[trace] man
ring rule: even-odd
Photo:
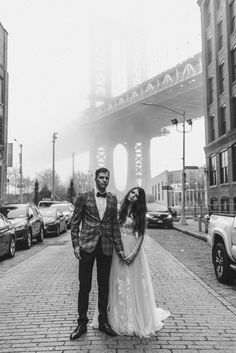
[[[87,332],[87,327],[88,319],[87,314],[89,299],[89,295],[91,288],[93,267],[95,259],[97,263],[98,301],[99,317],[98,315],[99,330],[104,332],[110,336],[115,336],[116,334],[109,325],[107,315],[107,310],[109,287],[109,278],[113,248],[113,242],[119,256],[124,260],[124,253],[117,218],[117,200],[115,196],[106,190],[109,182],[110,172],[105,168],[99,168],[95,173],[95,181],[96,185],[93,190],[80,194],[77,199],[71,225],[71,237],[75,255],[79,262],[79,277],[80,287],[78,297],[78,325],[75,330],[71,333],[70,338],[72,340],[79,338],[83,333]]]

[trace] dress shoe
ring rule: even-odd
[[[87,332],[87,325],[83,323],[84,324],[79,324],[71,334],[70,336],[70,340],[74,340],[80,337],[82,334]]]
[[[112,337],[116,336],[116,334],[108,323],[100,323],[99,326],[99,330],[103,332]]]

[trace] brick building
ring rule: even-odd
[[[208,191],[209,203],[212,210],[230,213],[236,213],[236,0],[197,0],[201,10],[202,41],[203,47],[203,56],[204,92],[206,144],[205,150],[206,156],[208,176]]]
[[[175,209],[180,211],[182,206],[182,170],[178,170],[170,171],[166,170],[151,179],[151,187],[153,198],[155,202],[160,203],[168,207],[174,207]],[[206,184],[205,177],[205,167],[200,167],[196,170],[185,170],[186,177],[185,204],[187,210],[193,215],[197,212],[206,211],[208,204]]]
[[[7,37],[8,35],[6,31],[0,23],[0,205],[2,202],[4,197],[7,168],[7,144],[8,110],[8,83],[7,60]]]

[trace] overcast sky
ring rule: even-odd
[[[149,59],[149,75],[155,75],[201,50],[200,27],[200,11],[196,0],[98,0],[0,0],[0,21],[9,34],[8,39],[9,104],[9,142],[13,142],[14,137],[23,145],[23,169],[24,175],[34,177],[35,173],[46,168],[51,168],[52,154],[52,135],[53,131],[58,131],[58,144],[64,127],[69,123],[76,120],[80,112],[88,106],[89,83],[89,28],[96,18],[102,16],[112,23],[126,22],[131,26],[135,24],[139,25],[147,35]],[[157,165],[152,157],[152,174],[162,173],[162,168],[173,169],[181,168],[180,155],[173,156],[168,138],[152,142],[153,148],[161,148],[160,143],[164,144],[167,149],[167,158]],[[196,124],[195,134],[199,144],[192,152],[194,160],[198,160],[200,165],[204,164],[204,126],[203,121]],[[63,180],[71,174],[71,155],[65,161],[56,160],[56,169]],[[75,156],[75,169],[87,170],[88,166],[86,157]],[[15,164],[19,163],[17,156],[19,150],[18,145],[14,143]],[[45,155],[40,154],[40,146],[46,146],[48,151]]]

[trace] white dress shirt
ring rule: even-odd
[[[105,196],[105,198],[101,197],[97,197],[97,192],[100,192],[95,188],[94,187],[95,194],[95,198],[96,204],[98,211],[100,219],[102,219],[104,215],[106,208],[107,204],[107,200]]]

